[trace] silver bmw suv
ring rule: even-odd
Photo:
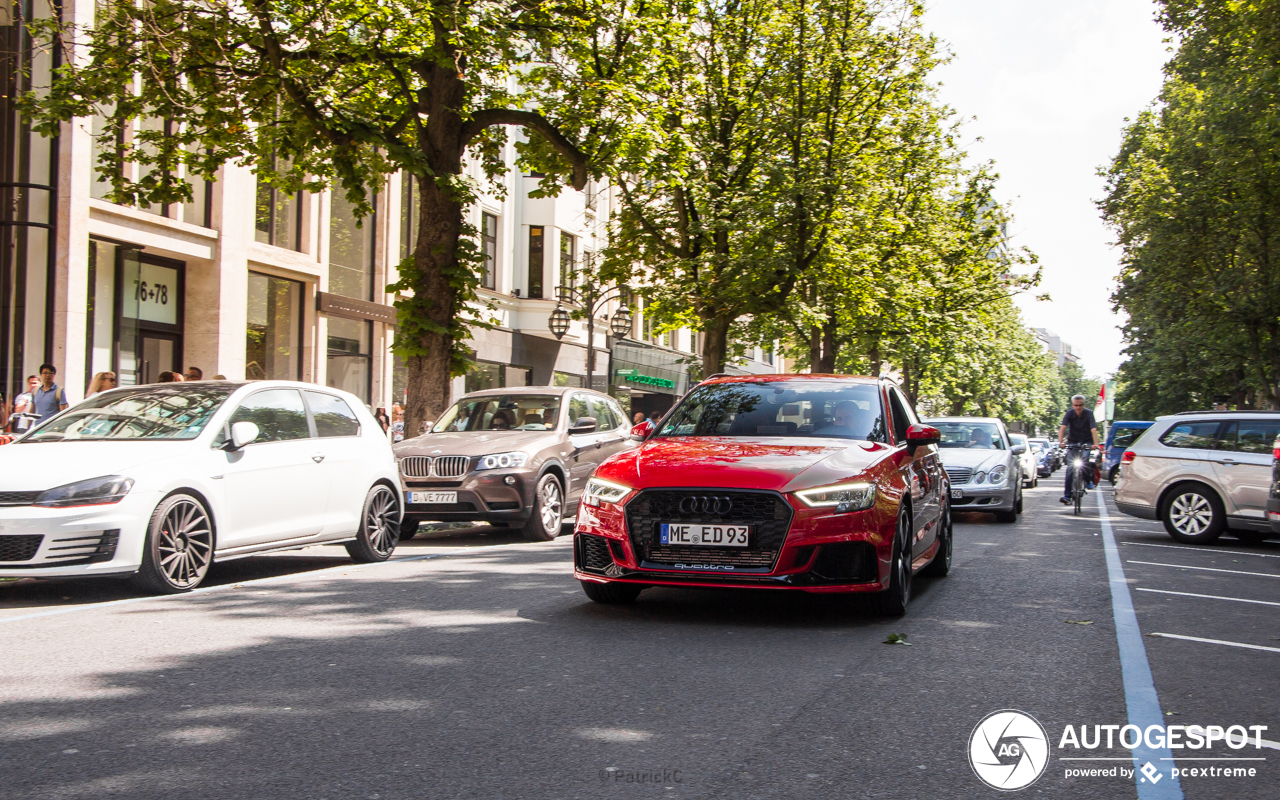
[[[1120,511],[1141,518],[1161,520],[1169,534],[1179,542],[1198,544],[1213,542],[1226,530],[1241,540],[1256,541],[1271,536],[1266,514],[1271,477],[1273,443],[1280,432],[1280,411],[1231,411],[1227,412],[1189,412],[1161,417],[1122,454],[1115,496]]]

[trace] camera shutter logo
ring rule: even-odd
[[[968,752],[969,762],[975,774],[982,782],[995,789],[1003,791],[1015,791],[1028,787],[1037,781],[1045,771],[1049,758],[1049,742],[1044,727],[1031,716],[1017,710],[1007,709],[991,713],[977,724],[970,736]]]

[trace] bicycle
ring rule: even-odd
[[[1088,455],[1092,445],[1080,444],[1071,444],[1066,446],[1067,454],[1067,463],[1072,472],[1072,487],[1071,494],[1073,505],[1073,515],[1079,516],[1081,514],[1082,500],[1086,493],[1086,485],[1088,481],[1085,476],[1085,470],[1093,471],[1092,458]]]

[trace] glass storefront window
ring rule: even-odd
[[[117,246],[108,242],[89,240],[89,260],[87,281],[86,358],[85,372],[87,386],[93,374],[113,370],[112,359],[114,335],[115,292],[115,269]]]
[[[560,232],[560,285],[575,289],[577,282],[576,265],[576,238],[570,234]]]
[[[372,338],[372,322],[331,316],[328,319],[327,361],[327,386],[353,393],[366,403],[370,402]]]
[[[287,194],[259,178],[257,185],[255,220],[255,237],[258,242],[297,251],[301,251],[301,193]],[[288,160],[276,158],[274,165],[275,171],[287,171],[291,165]]]
[[[401,247],[400,258],[403,260],[413,254],[416,245],[418,226],[418,196],[416,190],[416,179],[410,173],[403,173],[402,182],[400,210]]]
[[[545,230],[543,226],[531,226],[529,230],[527,291],[528,298],[543,298],[543,292],[544,248]]]
[[[481,237],[483,264],[483,271],[481,284],[483,288],[494,289],[496,284],[497,226],[497,216],[482,212],[482,226]]]
[[[582,387],[584,384],[584,376],[554,371],[552,386],[575,387]]]
[[[303,283],[250,272],[248,279],[248,295],[245,378],[251,380],[272,379],[301,380],[302,363]]]
[[[465,376],[465,389],[466,393],[483,390],[503,387],[502,376],[502,365],[485,362],[478,362]]]
[[[370,301],[374,299],[374,282],[373,277],[375,216],[371,215],[364,218],[358,228],[353,206],[339,189],[331,195],[328,292],[348,297]]]

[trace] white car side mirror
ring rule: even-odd
[[[229,450],[238,450],[253,442],[259,435],[259,428],[255,423],[244,421],[234,423],[231,427],[231,437]]]

